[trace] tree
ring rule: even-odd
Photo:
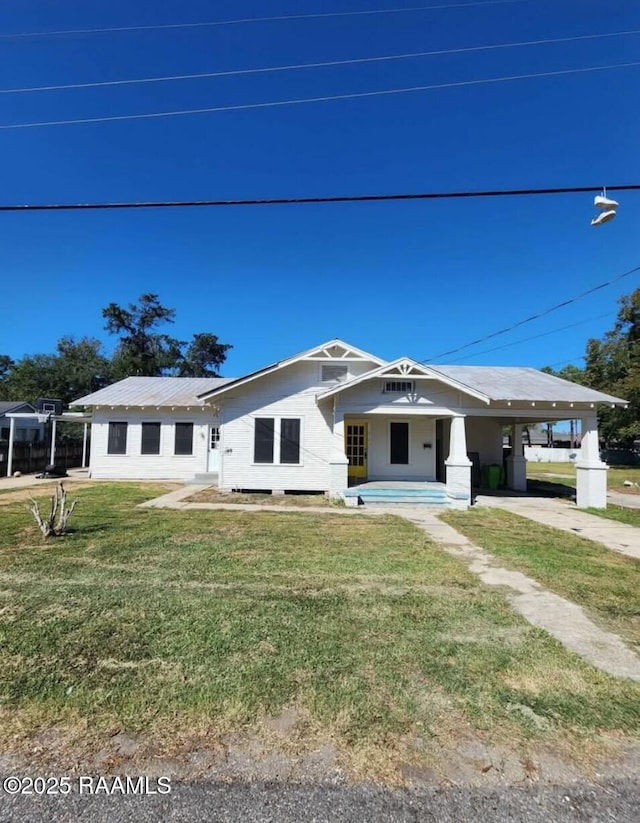
[[[586,380],[586,374],[585,370],[573,364],[569,364],[559,370],[555,370],[549,366],[542,367],[541,371],[568,381],[584,385]]]
[[[8,396],[8,382],[10,374],[15,364],[13,360],[6,355],[0,355],[0,400],[10,399]]]
[[[183,342],[157,331],[158,325],[174,322],[175,310],[167,308],[161,305],[156,294],[146,293],[139,298],[139,304],[130,304],[126,309],[112,302],[101,312],[106,321],[105,328],[108,332],[118,335],[120,340],[112,361],[113,373],[117,379],[131,375],[150,376],[160,376],[177,367],[182,355]]]
[[[629,401],[628,408],[601,409],[599,413],[599,425],[601,436],[606,443],[628,448],[640,437],[640,287],[632,293],[619,299],[620,307],[615,325],[601,340],[594,339],[588,340],[586,356],[586,385]]]
[[[140,296],[138,304],[131,304],[125,309],[115,303],[110,303],[102,313],[107,322],[105,326],[106,330],[119,336],[120,340],[112,361],[113,376],[117,379],[131,375],[156,376],[171,374],[181,376],[217,376],[219,368],[225,360],[231,345],[218,343],[218,336],[208,333],[196,334],[186,349],[187,343],[158,331],[159,326],[174,322],[175,310],[162,306],[156,294],[147,293]]]
[[[226,359],[226,353],[232,346],[228,344],[219,344],[217,336],[209,333],[194,334],[192,342],[187,349],[181,362],[178,371],[179,376],[200,377],[216,377],[220,375],[218,369]]]
[[[83,338],[77,341],[70,337],[64,337],[58,341],[56,354],[37,354],[25,357],[12,366],[6,381],[8,399],[21,400],[33,403],[40,397],[61,399],[64,405],[107,384],[110,379],[110,364],[107,358],[102,355],[100,341],[90,338]]]

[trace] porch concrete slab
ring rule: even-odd
[[[450,526],[444,523],[432,514],[415,509],[411,512],[404,512],[402,516],[413,522],[450,554],[464,561],[470,570],[489,586],[499,586],[508,589],[508,598],[514,609],[533,625],[546,631],[570,650],[578,654],[597,668],[613,676],[640,682],[640,657],[630,650],[617,635],[602,629],[589,618],[579,606],[549,591],[532,578],[520,572],[506,569],[497,565],[494,557],[478,547]]]
[[[599,543],[616,552],[640,560],[640,528],[621,523],[581,511],[572,504],[557,500],[545,498],[477,496],[475,505],[499,507],[528,518],[536,522],[574,534]]]

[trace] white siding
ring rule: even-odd
[[[373,415],[367,418],[369,426],[368,469],[368,480],[392,479],[399,480],[435,480],[435,419],[424,416],[406,417]],[[390,464],[390,421],[399,422],[409,422],[409,465]],[[427,449],[424,444],[430,444]],[[349,423],[349,416],[345,421]]]
[[[208,440],[209,425],[215,421],[212,410],[202,408],[167,410],[128,410],[116,408],[112,410],[99,409],[94,412],[91,434],[91,451],[90,462],[91,476],[100,479],[190,479],[197,473],[207,472]],[[123,455],[107,455],[109,422],[128,422],[127,453]],[[193,455],[174,455],[175,422],[194,422]],[[160,455],[141,455],[142,422],[161,422]]]
[[[283,370],[276,375],[269,375],[220,398],[222,424],[220,485],[226,489],[245,488],[250,489],[327,491],[330,487],[330,467],[328,458],[334,453],[332,400],[326,401],[320,408],[316,402],[316,394],[327,386],[319,381],[320,363],[313,361],[301,361]],[[299,418],[301,422],[300,465],[254,464],[254,423],[256,417]],[[371,364],[349,363],[351,377],[371,367]],[[278,460],[279,444],[275,442],[275,459]]]
[[[437,414],[437,410],[442,410],[446,413],[453,409],[457,409],[461,404],[460,392],[434,380],[415,380],[415,392],[411,395],[399,393],[388,393],[383,391],[385,379],[373,378],[343,392],[337,396],[337,408],[347,414],[354,414],[383,409],[393,414],[404,414],[419,411]]]

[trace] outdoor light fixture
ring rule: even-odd
[[[591,222],[591,226],[598,226],[610,221],[616,216],[619,203],[616,201],[607,197],[605,188],[603,188],[602,194],[598,195],[594,198],[594,206],[601,211]]]

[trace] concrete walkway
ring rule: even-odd
[[[508,570],[497,565],[495,558],[472,543],[465,537],[431,513],[415,508],[411,511],[402,512],[402,516],[414,523],[446,551],[464,561],[470,570],[488,585],[508,588],[508,598],[514,609],[532,624],[546,631],[570,650],[580,655],[597,668],[616,677],[625,678],[640,682],[640,657],[630,650],[617,635],[603,630],[587,617],[581,607],[547,590],[535,580],[520,572]]]
[[[609,549],[636,559],[640,559],[640,528],[621,523],[581,511],[571,504],[547,498],[477,496],[475,505],[499,507],[528,518],[539,523],[581,536],[604,545]]]
[[[508,599],[514,609],[532,624],[546,631],[570,650],[580,655],[597,668],[616,677],[625,678],[640,682],[640,657],[630,650],[617,635],[603,630],[590,619],[579,606],[549,591],[536,581],[525,574],[500,567],[493,556],[476,546],[454,529],[440,520],[434,512],[420,507],[362,507],[358,508],[277,506],[244,504],[187,503],[187,499],[207,486],[190,485],[140,504],[138,508],[166,508],[182,510],[228,510],[250,512],[260,511],[335,514],[344,514],[349,516],[374,515],[398,515],[415,524],[447,552],[460,559],[487,585],[503,587],[508,590]],[[590,539],[597,539],[594,534],[602,522],[605,531],[599,536],[612,543],[607,528],[619,524],[579,512],[552,501],[538,500],[531,501],[534,505],[525,515],[551,526],[550,518],[577,515],[579,519],[562,521],[565,529],[575,532],[575,524],[580,523]],[[489,498],[490,502],[483,505],[498,505],[508,508],[502,501],[521,505],[522,499]],[[616,539],[610,548],[630,555],[629,547]],[[552,504],[549,509],[539,508],[541,504]],[[636,545],[638,556],[640,556],[640,545]],[[623,526],[635,533],[634,527]],[[630,556],[636,556],[632,547]],[[563,508],[556,512],[558,504]]]

